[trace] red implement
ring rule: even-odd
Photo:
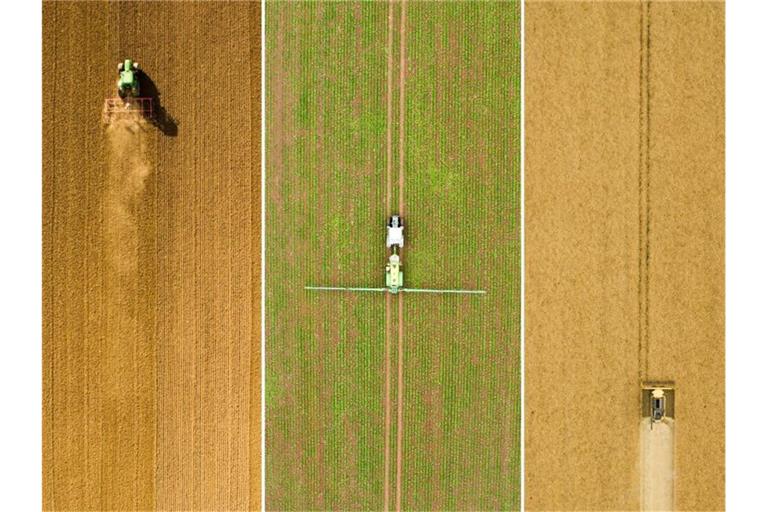
[[[152,98],[146,97],[129,98],[125,100],[121,98],[118,97],[114,98],[109,98],[105,99],[103,111],[103,121],[106,123],[113,119],[132,116],[137,114],[143,117],[151,119],[153,116],[153,105]]]

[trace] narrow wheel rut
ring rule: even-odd
[[[406,41],[405,33],[406,23],[406,0],[390,0],[387,21],[388,26],[387,45],[387,213],[392,215],[392,192],[397,191],[398,208],[396,213],[402,217],[405,210],[404,190],[405,186],[405,113]],[[398,295],[397,328],[397,421],[395,465],[396,469],[395,492],[395,509],[399,511],[402,507],[403,453],[403,437],[404,427],[403,408],[404,396],[404,313],[403,296]],[[391,305],[392,298],[387,296],[386,358],[385,369],[385,443],[384,510],[390,510],[390,477],[391,457],[390,453],[391,407],[390,398],[391,376]],[[398,177],[396,189],[392,179],[393,169],[393,102],[394,48],[395,28],[394,24],[395,6],[399,2],[399,76],[397,92],[399,104],[398,123]],[[400,256],[403,261],[403,250]]]

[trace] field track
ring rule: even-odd
[[[260,506],[260,172],[260,3],[174,2],[43,2],[43,497],[45,510],[241,510]],[[118,60],[132,56],[152,81],[141,86],[150,94],[157,90],[156,109],[161,115],[157,126],[133,121],[106,129],[101,123],[102,101],[113,94]]]

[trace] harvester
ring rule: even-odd
[[[653,429],[654,424],[665,421],[667,418],[674,419],[675,398],[674,383],[671,381],[650,381],[642,383],[642,416],[650,418],[650,428]]]
[[[666,400],[664,390],[660,388],[658,388],[651,391],[651,409],[650,413],[652,422],[660,422],[666,415]]]
[[[392,215],[387,222],[386,247],[391,250],[385,268],[385,287],[380,288],[370,287],[309,286],[305,286],[306,290],[327,291],[372,292],[388,292],[396,295],[401,292],[414,293],[460,294],[482,295],[487,293],[483,290],[443,289],[404,288],[404,274],[400,256],[398,252],[398,248],[402,249],[404,245],[404,228],[402,218],[398,215]]]
[[[140,72],[138,64],[131,59],[127,59],[117,64],[118,78],[116,84],[118,97],[106,98],[103,111],[103,120],[106,122],[117,117],[124,117],[130,115],[138,114],[144,117],[152,117],[152,97],[140,97],[140,85],[139,76]]]

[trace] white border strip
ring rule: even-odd
[[[768,287],[768,247],[766,229],[768,218],[766,195],[768,191],[765,120],[768,116],[766,93],[768,89],[768,74],[763,64],[766,41],[765,21],[768,17],[768,7],[765,2],[726,2],[726,13],[726,286],[726,508],[730,510],[755,510],[756,505],[765,501],[764,462],[768,457],[765,427],[768,422],[764,397],[766,366],[768,359],[766,316],[766,291]]]
[[[2,274],[0,289],[0,398],[3,408],[3,420],[0,424],[0,451],[3,455],[0,465],[0,480],[4,486],[0,502],[3,510],[42,510],[42,254],[42,132],[41,128],[42,112],[42,4],[37,2],[7,2],[2,12],[7,20],[0,35],[0,49],[1,61],[15,85],[3,107],[5,121],[0,128],[3,153],[3,185],[0,189],[0,220],[3,243],[0,249],[0,267]]]

